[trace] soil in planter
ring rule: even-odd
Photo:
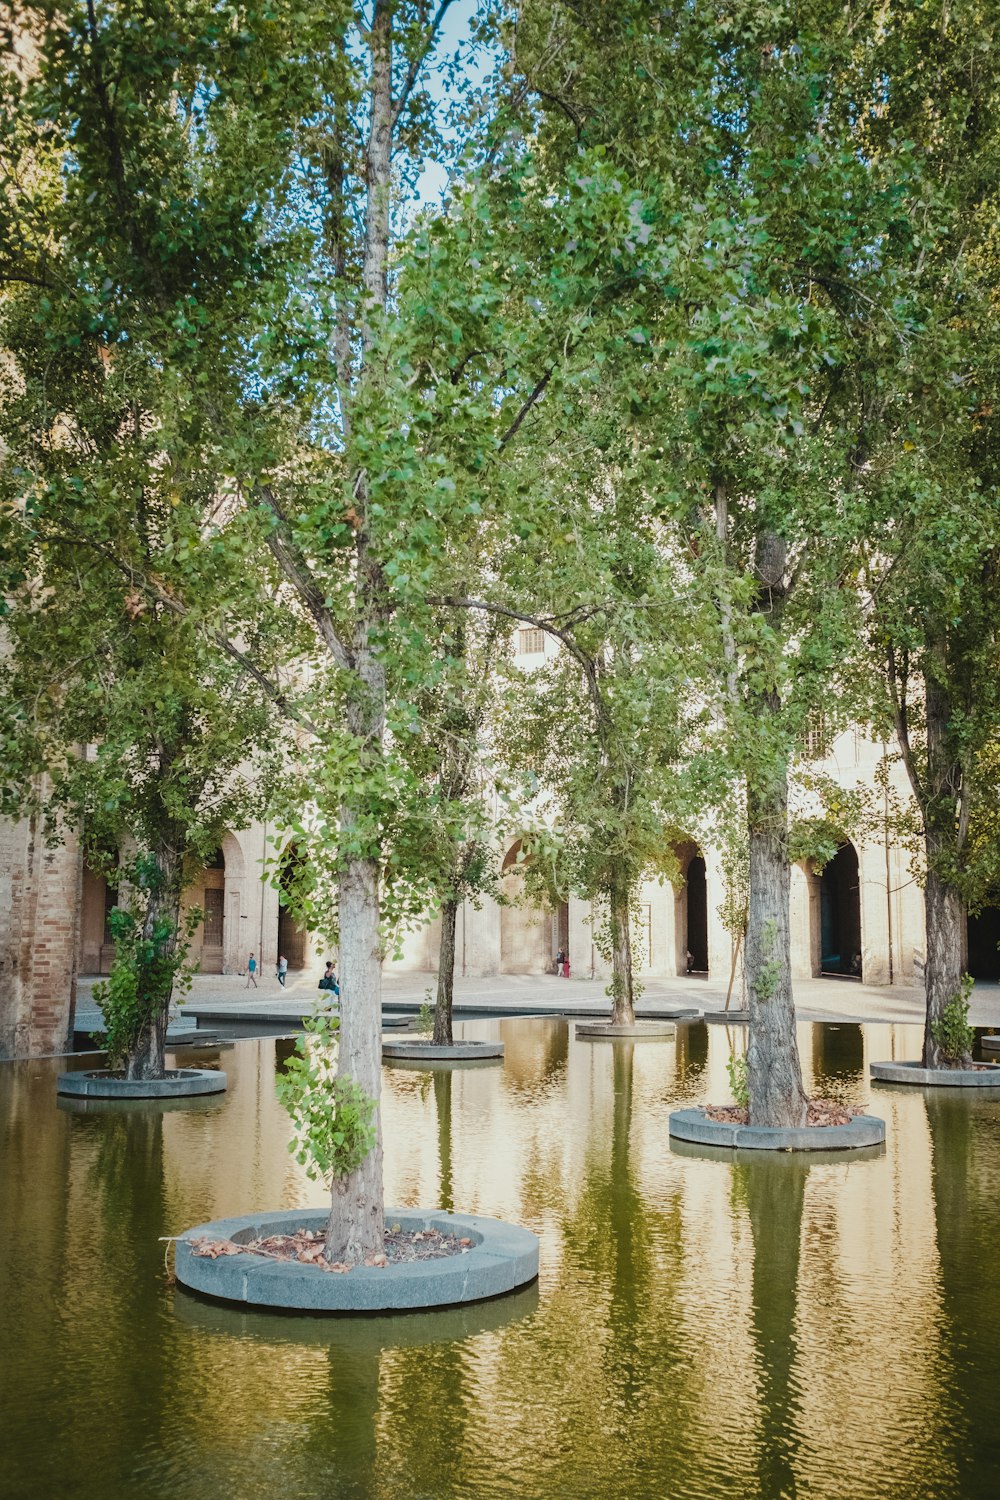
[[[125,1069],[117,1070],[88,1070],[85,1076],[96,1079],[108,1079],[122,1081],[142,1082],[147,1081],[161,1081],[160,1079],[148,1080],[128,1080]],[[164,1069],[162,1080],[183,1078],[193,1070],[190,1069]],[[212,1071],[209,1067],[203,1071]]]
[[[328,1263],[323,1258],[324,1232],[301,1229],[292,1234],[271,1236],[242,1243],[226,1240],[197,1239],[189,1242],[195,1256],[213,1258],[241,1254],[251,1254],[284,1261],[295,1261],[316,1266],[320,1270],[338,1273],[348,1273],[353,1267],[345,1263]],[[440,1259],[466,1253],[474,1244],[473,1239],[444,1233],[431,1228],[420,1231],[404,1231],[397,1223],[385,1229],[385,1252],[366,1261],[366,1265],[380,1267],[403,1262]]]
[[[818,1098],[808,1101],[807,1116],[805,1123],[808,1127],[824,1127],[849,1125],[855,1117],[864,1112],[852,1110],[834,1100]],[[706,1106],[704,1113],[713,1122],[740,1125],[750,1125],[748,1108],[736,1106]]]

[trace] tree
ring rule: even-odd
[[[180,498],[184,483],[212,484],[211,460],[197,445],[176,440],[163,451],[162,392],[126,351],[116,362],[95,360],[93,347],[54,354],[51,344],[17,338],[17,393],[8,388],[0,429],[10,460],[0,492],[5,554],[12,581],[0,678],[8,792],[26,812],[38,798],[64,822],[80,827],[91,864],[121,890],[113,920],[116,960],[103,996],[109,1055],[132,1078],[162,1078],[167,1020],[173,988],[200,912],[181,919],[181,896],[191,876],[216,850],[227,827],[244,826],[265,804],[274,770],[276,734],[269,704],[245,664],[221,653],[193,599],[192,577],[210,614],[228,595],[230,622],[261,661],[268,653],[263,624],[238,610],[243,585],[226,554],[224,517],[207,533],[200,532],[201,506]],[[56,410],[61,437],[39,441],[48,412]],[[11,332],[19,310],[7,303],[7,330]],[[141,583],[155,579],[155,597],[150,600]],[[188,602],[182,611],[174,603],[182,586]]]
[[[546,441],[536,441],[524,459],[544,522],[508,556],[503,576],[508,614],[549,635],[559,649],[543,666],[526,671],[507,708],[504,748],[512,767],[526,767],[541,819],[551,825],[552,855],[525,867],[543,897],[547,881],[599,904],[594,939],[611,963],[612,1023],[635,1023],[632,933],[642,878],[677,872],[668,830],[687,819],[702,788],[692,761],[696,725],[703,709],[696,692],[705,625],[678,558],[675,535],[631,470],[629,447],[614,400],[594,398],[578,405],[572,433],[564,431],[559,409],[541,419]],[[616,389],[611,366],[605,366],[610,389]],[[543,560],[553,554],[560,560],[554,569]],[[534,461],[538,449],[546,454],[542,466]]]
[[[982,903],[995,880],[997,846],[989,831],[995,795],[994,747],[1000,727],[998,684],[1000,585],[998,469],[997,208],[1000,203],[1000,73],[990,41],[997,19],[986,7],[974,4],[898,8],[895,24],[881,39],[875,60],[884,80],[885,107],[865,123],[865,148],[875,159],[906,151],[911,164],[904,206],[915,232],[897,251],[897,275],[907,322],[890,341],[872,386],[867,531],[861,580],[868,603],[868,657],[862,709],[877,727],[894,731],[922,826],[926,943],[924,1064],[931,1067],[972,1062],[967,1041],[956,1059],[943,1041],[942,1026],[961,1001],[965,909]]]
[[[441,923],[433,1036],[434,1045],[452,1045],[457,918],[462,904],[494,890],[499,876],[496,833],[497,805],[503,796],[502,773],[490,743],[490,726],[498,689],[499,657],[506,654],[506,632],[498,617],[477,618],[462,611],[449,610],[435,635],[446,652],[414,701],[415,724],[399,747],[418,785],[424,788],[426,800],[419,811],[425,824],[422,890],[439,909]]]
[[[721,731],[714,737],[730,772],[745,779],[750,867],[746,967],[751,1016],[749,1070],[751,1120],[764,1125],[800,1124],[806,1112],[795,1040],[789,961],[788,774],[808,717],[836,687],[840,662],[852,639],[852,596],[844,586],[854,554],[858,374],[868,353],[860,307],[886,306],[892,286],[864,245],[895,228],[894,167],[861,159],[850,140],[859,97],[870,81],[860,64],[854,20],[821,3],[804,8],[736,6],[720,17],[706,8],[676,7],[645,25],[637,9],[579,5],[568,19],[544,3],[531,8],[536,17],[562,21],[559,47],[542,42],[532,63],[540,92],[553,102],[545,117],[547,158],[585,149],[632,194],[633,239],[642,268],[623,291],[619,314],[640,356],[616,373],[628,382],[639,482],[684,531],[687,561],[705,599],[714,600],[720,644],[712,703]]]

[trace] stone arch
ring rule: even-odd
[[[522,846],[522,840],[515,840],[506,852],[502,865],[502,891],[507,900],[500,908],[500,973],[551,973],[554,956],[558,949],[561,912],[533,903],[525,903],[522,898],[522,876],[518,859]],[[565,923],[568,944],[568,906]]]
[[[820,875],[813,875],[815,896],[811,894],[812,949],[815,974],[826,977],[862,978],[863,956],[860,868],[858,853],[852,842],[846,840],[824,867]]]
[[[203,918],[192,947],[200,972],[207,974],[220,974],[224,968],[226,859],[221,843],[205,860],[203,867],[188,884],[183,899],[183,907],[196,906],[202,908]]]
[[[245,885],[246,862],[240,841],[232,831],[226,829],[217,848],[207,857],[202,869],[188,885],[184,897],[184,906],[198,905],[205,915],[193,945],[193,955],[198,961],[200,972],[210,974],[237,972],[240,967],[240,951],[245,941],[241,929],[246,900]]]
[[[224,973],[237,973],[241,966],[240,952],[246,943],[241,929],[247,916],[246,861],[240,839],[232,832],[227,830],[222,839],[221,848],[224,858],[224,899],[223,962],[222,969]]]
[[[278,861],[278,888],[279,896],[277,953],[287,958],[289,971],[301,971],[307,967],[309,959],[308,929],[296,919],[286,903],[297,865],[303,864],[307,858],[306,852],[294,838],[284,846]]]
[[[109,923],[111,910],[117,905],[118,891],[104,875],[95,870],[84,859],[82,874],[78,963],[81,975],[104,975],[109,974],[114,955],[114,950]]]
[[[679,876],[674,888],[675,943],[676,971],[679,975],[694,974],[707,977],[710,968],[709,943],[707,868],[703,852],[692,839],[673,847],[679,866]]]

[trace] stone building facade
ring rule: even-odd
[[[71,1041],[76,976],[106,973],[112,957],[107,916],[117,894],[85,862],[72,832],[53,845],[34,822],[0,823],[0,1057],[63,1051]],[[920,982],[924,952],[923,897],[907,852],[878,837],[844,845],[819,874],[805,860],[792,867],[791,926],[793,976],[859,979],[875,984]],[[308,849],[282,842],[271,825],[228,831],[216,855],[190,887],[186,899],[207,914],[194,939],[194,955],[204,973],[242,973],[252,952],[267,976],[283,952],[292,973],[322,969],[326,946],[297,925],[280,903],[281,872],[294,860],[308,857]],[[573,897],[552,911],[524,902],[516,841],[510,841],[504,856],[503,903],[488,899],[461,909],[456,936],[457,976],[551,973],[556,951],[568,950],[573,976],[602,980],[609,972],[593,941],[591,904]],[[725,892],[719,851],[695,829],[677,846],[678,882],[650,881],[641,889],[636,950],[639,977],[707,976],[727,984],[734,969],[733,942],[719,915]],[[850,730],[811,766],[846,788],[873,784],[883,749]],[[990,910],[969,924],[969,967],[978,978],[1000,977],[1000,912]],[[435,972],[440,926],[433,921],[404,938],[401,956],[387,965],[397,972]]]

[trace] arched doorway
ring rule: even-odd
[[[219,974],[223,972],[225,929],[225,891],[226,865],[224,853],[220,846],[206,862],[203,874],[200,901],[204,914],[202,932],[202,943],[200,967],[202,973]]]
[[[992,904],[984,907],[978,914],[969,916],[967,922],[967,953],[966,970],[974,979],[995,983],[1000,981],[1000,907]]]
[[[507,852],[502,865],[502,891],[507,900],[500,907],[500,972],[511,974],[551,973],[555,954],[560,946],[558,938],[559,916],[537,904],[523,901],[523,860],[518,860],[522,847],[520,839]],[[568,907],[566,917],[566,951],[568,951]]]
[[[690,859],[685,877],[686,891],[686,936],[687,972],[707,976],[709,969],[708,946],[708,911],[706,866],[704,858],[699,854]]]
[[[307,930],[294,916],[288,905],[296,882],[306,857],[297,844],[291,843],[282,854],[279,877],[278,955],[287,958],[289,970],[300,971],[306,967],[307,939]]]
[[[118,888],[84,862],[82,878],[79,949],[79,972],[83,975],[108,975],[114,956],[114,946],[110,920],[111,913],[118,904]]]
[[[828,976],[862,978],[862,962],[860,880],[858,855],[853,845],[849,841],[840,847],[833,859],[827,862],[820,877],[819,922],[819,974]]]
[[[708,976],[709,970],[708,898],[706,862],[696,843],[690,841],[673,847],[680,871],[679,883],[674,884],[674,933],[676,960],[676,972],[680,975]]]

